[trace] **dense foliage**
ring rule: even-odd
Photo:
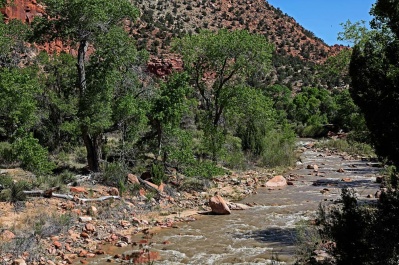
[[[355,45],[351,59],[349,73],[352,79],[351,95],[364,114],[365,121],[370,132],[370,139],[375,146],[377,154],[383,158],[392,165],[386,173],[385,186],[378,201],[371,204],[358,199],[354,190],[343,189],[342,194],[342,205],[336,206],[332,209],[322,209],[319,216],[321,223],[321,234],[325,240],[333,240],[336,244],[334,251],[338,265],[365,264],[398,264],[399,231],[397,225],[399,218],[398,212],[399,200],[397,167],[399,163],[399,145],[397,137],[399,133],[398,105],[399,67],[398,63],[399,47],[399,26],[398,13],[399,1],[378,0],[374,6],[371,12],[375,17],[371,23],[372,30],[368,30],[359,23],[355,24],[347,23],[345,36],[353,39]]]
[[[393,10],[397,10],[398,1],[378,1],[372,13],[376,16],[373,21],[374,34],[370,34],[364,42],[355,46],[352,56],[350,67],[350,73],[353,85],[350,91],[356,104],[361,108],[364,113],[367,124],[372,136],[371,138],[379,155],[386,158],[391,162],[397,166],[399,165],[399,141],[397,136],[399,132],[399,107],[398,102],[399,88],[398,73],[399,67],[398,63],[399,49],[399,23]]]
[[[284,64],[289,64],[287,71],[295,75],[308,70],[321,72],[340,81],[345,74],[345,62],[338,58],[320,69],[310,64],[305,68],[302,61],[293,57],[280,57],[264,35],[255,34],[245,30],[199,30],[194,34],[179,34],[170,42],[175,52],[181,55],[185,70],[159,80],[145,70],[148,55],[124,28],[137,18],[139,12],[127,1],[107,2],[103,0],[69,0],[61,1],[45,0],[47,16],[37,17],[30,26],[12,21],[7,24],[1,22],[0,56],[2,67],[0,71],[0,88],[2,117],[0,127],[2,163],[6,166],[19,165],[39,175],[48,175],[63,168],[74,170],[87,166],[90,172],[103,172],[105,183],[122,187],[124,173],[131,171],[154,171],[157,181],[165,177],[159,172],[173,168],[187,176],[206,177],[226,172],[219,167],[245,168],[248,160],[262,166],[292,165],[295,161],[294,147],[295,131],[302,136],[322,136],[331,128],[324,125],[333,123],[337,130],[363,130],[361,115],[345,89],[328,90],[307,73],[296,76],[302,80],[302,91],[295,90],[286,80]],[[24,42],[33,41],[40,44],[49,42],[62,39],[66,50],[75,51],[76,57],[63,52],[53,54],[39,53],[31,57],[23,56],[28,51]],[[277,68],[278,80],[270,80],[273,67]]]
[[[0,22],[2,37],[0,41],[1,52],[0,87],[2,117],[0,127],[2,163],[6,166],[19,165],[39,175],[51,175],[55,169],[68,168],[72,170],[88,165],[90,171],[105,171],[103,180],[109,184],[123,187],[123,175],[130,170],[143,171],[143,167],[152,172],[157,182],[164,180],[162,171],[171,166],[187,176],[206,177],[225,172],[217,164],[233,168],[245,168],[248,159],[266,166],[274,166],[292,164],[295,158],[293,150],[295,136],[286,115],[282,114],[286,106],[252,82],[255,76],[266,76],[270,70],[273,48],[263,36],[250,33],[244,30],[231,31],[223,30],[216,32],[202,31],[195,35],[187,35],[173,41],[176,52],[181,53],[185,66],[185,71],[171,75],[165,80],[156,79],[146,73],[145,66],[148,56],[145,51],[137,51],[136,43],[123,28],[124,23],[137,17],[137,11],[128,1],[108,2],[101,0],[86,1],[76,0],[55,1],[45,0],[47,16],[36,18],[30,27],[13,21],[7,24]],[[62,39],[66,49],[76,50],[76,57],[63,52],[55,54],[39,53],[32,57],[24,57],[24,41],[34,41],[38,44]],[[147,161],[148,154],[152,154],[154,161]]]

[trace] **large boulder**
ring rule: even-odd
[[[231,212],[227,204],[223,198],[220,195],[216,194],[212,197],[209,200],[209,205],[211,208],[213,213],[222,215],[231,214]]]
[[[283,176],[279,175],[274,177],[273,178],[266,182],[266,187],[271,187],[269,188],[278,187],[283,187],[287,185],[287,181]]]

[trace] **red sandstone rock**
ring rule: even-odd
[[[40,16],[44,14],[44,10],[42,6],[38,4],[36,0],[13,0],[12,5],[10,5],[4,8],[1,8],[0,11],[4,16],[6,22],[13,19],[17,19],[22,21],[28,23],[32,22],[34,17],[35,16],[39,15]]]
[[[15,238],[15,234],[8,230],[6,230],[2,232],[0,236],[0,239],[5,242],[10,241]]]
[[[90,206],[87,210],[87,214],[92,216],[96,216],[98,212],[98,209],[94,206]]]
[[[12,264],[13,265],[26,265],[26,261],[23,259],[15,259]]]
[[[160,259],[160,255],[158,252],[152,251],[147,251],[141,250],[143,251],[135,252],[134,252],[130,254],[124,254],[122,258],[125,260],[133,260],[133,263],[136,264],[147,264]]]
[[[94,225],[90,223],[86,223],[85,226],[85,231],[91,232],[95,232],[96,230],[95,226]]]
[[[220,195],[216,195],[209,199],[209,205],[211,208],[213,213],[218,214],[231,214],[231,212],[228,206],[224,200]]]
[[[83,238],[89,238],[89,234],[85,232],[83,232],[79,235]]]
[[[150,58],[150,60],[147,65],[148,70],[159,77],[163,77],[172,74],[172,73],[177,71],[178,72],[183,70],[183,63],[182,59],[177,57],[178,56],[172,56],[169,58],[164,58],[162,59],[154,57]]]
[[[309,165],[308,164],[307,169],[312,169],[315,171],[313,172],[318,172],[318,167],[315,163],[314,165]]]
[[[78,255],[78,257],[86,257],[88,253],[86,250],[81,250]]]
[[[53,244],[54,245],[56,249],[61,249],[62,248],[62,244],[58,241],[54,241]]]
[[[137,184],[139,185],[140,183],[136,175],[130,174],[129,173],[127,177],[129,182],[134,185]]]
[[[273,178],[266,182],[265,186],[270,188],[271,187],[282,187],[287,185],[287,181],[286,180],[283,176],[279,175],[274,177]]]
[[[70,187],[70,191],[74,193],[81,193],[88,194],[87,190],[83,187]]]
[[[113,196],[119,196],[119,192],[117,188],[113,187],[109,189],[108,193]]]

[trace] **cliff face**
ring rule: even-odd
[[[42,6],[38,4],[36,0],[13,0],[12,4],[8,6],[5,8],[1,8],[0,11],[3,15],[6,21],[13,19],[18,19],[25,22],[29,23],[33,21],[34,16],[40,15],[44,14],[44,10]]]
[[[12,0],[12,3],[6,7],[0,9],[0,11],[3,15],[6,23],[13,19],[17,19],[22,21],[26,23],[31,23],[35,16],[41,16],[45,14],[44,7],[35,0]],[[64,51],[72,53],[77,53],[71,50],[70,46],[63,44],[59,39],[50,43],[47,43],[43,45],[35,46],[40,50],[44,50],[50,53],[58,53]]]

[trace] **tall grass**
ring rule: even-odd
[[[372,146],[368,144],[354,141],[351,141],[344,139],[331,140],[333,139],[329,140],[326,140],[318,142],[315,146],[319,148],[327,148],[341,152],[345,152],[351,155],[359,155],[363,156],[376,157],[376,155]]]

